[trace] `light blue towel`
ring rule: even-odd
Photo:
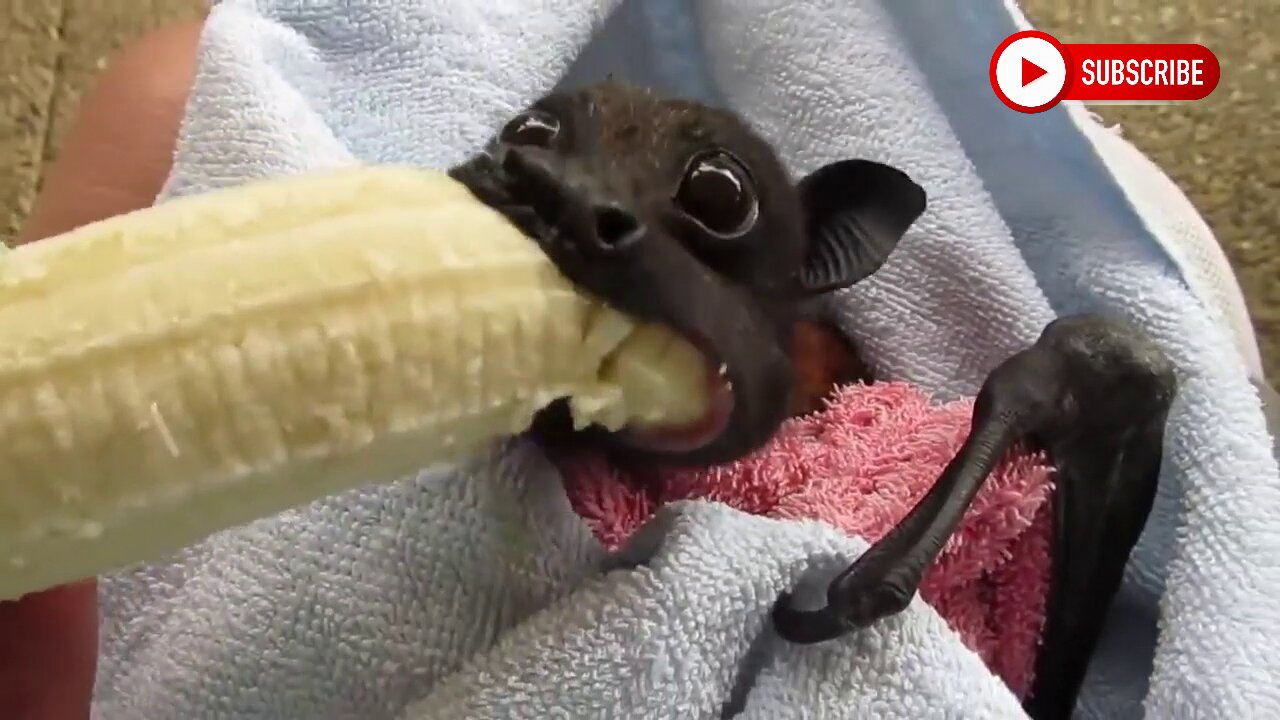
[[[1082,717],[1280,717],[1280,478],[1250,375],[1257,367],[1256,346],[1231,334],[1240,298],[1200,257],[1207,231],[1181,195],[1123,140],[1071,104],[1034,117],[1001,106],[987,86],[987,62],[996,43],[1026,21],[1001,0],[940,3],[929,0],[633,0],[624,3],[586,0],[225,0],[215,7],[203,36],[201,66],[165,196],[186,195],[263,176],[355,162],[397,161],[447,167],[476,149],[504,118],[551,87],[616,75],[736,107],[773,140],[797,174],[839,156],[865,156],[902,166],[927,188],[931,207],[879,275],[830,302],[835,318],[861,339],[877,369],[946,395],[972,392],[995,362],[1030,342],[1055,314],[1109,308],[1148,328],[1181,368],[1184,384],[1168,429],[1162,491],[1084,693]],[[710,503],[683,503],[667,508],[621,557],[609,559],[568,507],[557,476],[535,446],[512,440],[458,468],[346,494],[214,536],[168,562],[107,578],[102,585],[104,618],[96,718],[490,718],[681,717],[1018,718],[1019,703],[923,602],[868,630],[820,647],[788,647],[766,632],[767,612],[779,593],[802,583],[802,597],[866,546],[823,525],[754,518]]]

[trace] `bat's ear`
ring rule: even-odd
[[[798,280],[798,294],[815,295],[850,286],[876,271],[887,259],[907,230],[924,212],[926,201],[925,191],[902,171],[881,163],[858,159],[833,162],[814,171],[799,182],[798,189],[806,221],[808,250]]]

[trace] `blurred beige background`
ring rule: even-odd
[[[1280,70],[1276,36],[1280,36],[1280,0],[1184,0],[1179,7],[1155,0],[1023,0],[1023,7],[1038,26],[1067,42],[1114,42],[1137,41],[1199,42],[1211,48],[1221,60],[1221,86],[1205,102],[1183,105],[1098,108],[1105,120],[1122,124],[1126,136],[1153,157],[1187,193],[1215,231],[1241,278],[1261,341],[1270,381],[1280,382],[1280,124]],[[115,48],[160,23],[198,15],[205,0],[0,0],[0,165],[0,232],[0,241],[8,241],[24,219],[39,185],[44,165],[57,154],[60,137],[82,91]]]

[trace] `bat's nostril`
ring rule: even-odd
[[[512,175],[518,177],[523,177],[529,174],[533,168],[534,164],[527,154],[516,148],[508,148],[504,147],[499,150],[500,159],[499,164],[503,170]]]
[[[643,226],[637,217],[630,212],[616,205],[598,205],[593,210],[594,225],[596,237],[601,244],[610,248],[620,248],[630,245],[639,240],[643,233]]]
[[[502,155],[501,166],[507,175],[510,189],[517,197],[531,206],[544,221],[551,223],[556,222],[566,203],[566,188],[552,158],[544,154],[539,154],[520,148],[508,148]]]

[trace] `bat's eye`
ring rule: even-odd
[[[688,167],[675,196],[676,203],[685,214],[714,235],[724,238],[736,237],[747,233],[754,225],[758,215],[758,204],[755,189],[746,170],[738,160],[724,150],[697,155]]]
[[[501,131],[499,139],[508,145],[525,146],[548,147],[559,133],[560,124],[557,118],[547,112],[536,110],[530,110],[519,115],[510,121]]]

